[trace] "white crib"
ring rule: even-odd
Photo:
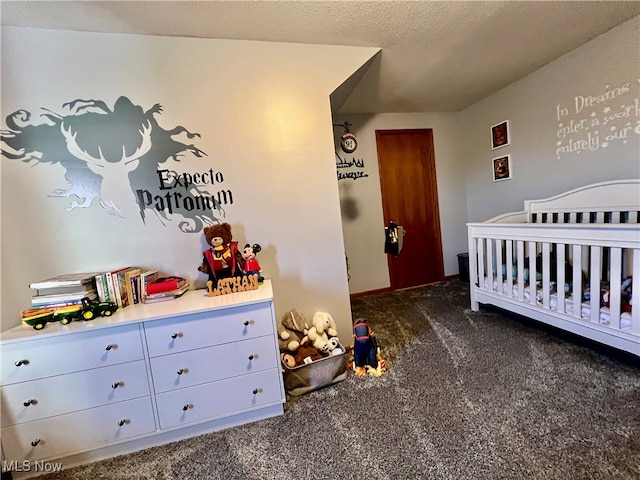
[[[525,211],[501,215],[482,223],[468,223],[470,293],[472,310],[477,311],[480,304],[489,304],[537,320],[590,339],[640,356],[640,179],[603,182],[579,188],[550,198],[525,202]]]

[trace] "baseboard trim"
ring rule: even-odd
[[[387,287],[385,288],[379,289],[361,292],[350,294],[350,298],[354,298],[372,295],[383,293],[391,292],[392,291],[391,287]]]
[[[385,288],[360,292],[350,294],[350,298],[356,298],[360,297],[373,295],[377,294],[386,293],[393,291],[392,287],[387,287]],[[443,277],[443,281],[449,281],[459,279],[461,275],[457,274],[455,275],[451,275]],[[397,289],[399,290],[403,290],[421,287],[425,285],[417,285],[412,287],[408,287],[405,289]],[[438,281],[432,283],[438,283]]]

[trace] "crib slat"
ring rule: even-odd
[[[487,274],[489,290],[491,291],[497,291],[499,294],[502,293],[498,290],[496,290],[495,279],[493,272],[494,263],[493,260],[493,251],[494,251],[493,247],[494,243],[492,239],[489,238],[485,241],[487,242],[486,246],[487,268]]]
[[[496,259],[497,279],[497,283],[499,294],[502,295],[504,294],[503,287],[503,277],[502,266],[504,262],[502,257],[503,251],[503,240],[498,239],[495,243],[496,243]]]
[[[550,277],[550,243],[543,243],[542,246],[542,302],[544,308],[549,308]]]
[[[506,240],[506,256],[505,263],[506,267],[507,287],[507,296],[511,298],[513,295],[513,241],[511,240]]]
[[[573,311],[573,316],[579,319],[581,318],[582,288],[582,249],[580,245],[573,245],[573,268],[572,289]]]
[[[632,284],[632,302],[633,302],[631,315],[632,319],[631,330],[632,334],[636,335],[640,335],[640,249],[634,249],[633,254],[633,270],[634,280]]]
[[[477,252],[478,265],[478,280],[480,284],[478,288],[486,289],[486,278],[484,262],[484,252],[485,238],[478,238],[477,245],[478,254]]]
[[[611,248],[610,253],[610,273],[609,277],[610,281],[609,300],[609,311],[610,327],[619,330],[620,326],[621,300],[621,292],[620,292],[622,273],[621,274],[622,253],[620,248]]]
[[[529,291],[530,297],[529,302],[534,305],[536,304],[537,272],[536,267],[536,256],[537,252],[536,248],[537,246],[536,242],[528,242],[529,266]]]
[[[598,246],[591,246],[590,286],[590,321],[593,323],[599,323],[600,311],[600,271],[602,247]]]
[[[558,304],[557,308],[558,312],[565,313],[565,285],[566,281],[565,276],[565,270],[564,266],[565,262],[565,244],[556,244],[557,258],[557,302]]]
[[[523,302],[524,298],[524,242],[518,239],[517,244],[517,277],[518,295],[518,299]]]
[[[618,211],[614,211],[613,213],[612,211],[611,222],[611,223],[618,224],[620,223],[620,212]]]

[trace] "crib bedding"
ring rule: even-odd
[[[493,305],[630,353],[640,357],[640,307],[633,308],[633,300],[640,298],[640,281],[632,282],[640,277],[640,179],[624,179],[593,184],[540,200],[525,201],[524,211],[500,215],[485,222],[468,224],[469,270],[471,309],[478,310],[481,304]]]
[[[511,298],[517,299],[519,295],[519,286],[516,282],[512,284],[511,292],[509,293],[509,283],[503,280],[501,294]],[[620,315],[620,330],[627,331],[631,331],[632,319],[630,312],[622,312]],[[600,325],[610,325],[610,308],[606,306],[600,306],[599,319]],[[591,305],[589,301],[581,302],[580,318],[587,321],[591,320]],[[574,315],[573,298],[570,294],[569,296],[564,298],[564,312],[560,312],[572,316]],[[499,281],[495,276],[492,282],[485,278],[485,290],[493,289],[494,292],[499,292]],[[558,295],[554,293],[549,296],[549,309],[555,312],[559,312],[558,305]],[[525,303],[531,303],[531,290],[528,284],[523,287],[523,299]],[[544,307],[542,291],[536,287],[536,304],[541,307]]]

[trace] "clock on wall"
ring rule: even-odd
[[[341,147],[344,152],[349,154],[354,152],[357,148],[357,142],[355,134],[349,132],[345,132],[341,137]]]

